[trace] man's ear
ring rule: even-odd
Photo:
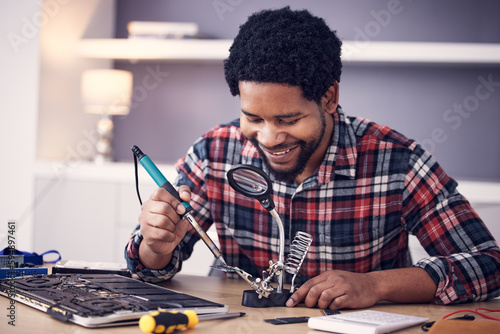
[[[339,85],[337,81],[335,81],[329,88],[325,94],[322,99],[322,106],[325,111],[331,114],[332,114],[337,110],[339,98]]]

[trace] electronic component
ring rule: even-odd
[[[302,317],[289,317],[270,319],[265,319],[264,321],[269,323],[277,325],[286,324],[303,323],[308,322],[309,318],[310,317],[304,316]]]
[[[132,276],[130,272],[126,267],[127,266],[117,263],[95,262],[68,260],[69,261],[59,261],[52,269],[52,274],[65,274],[69,273],[84,274],[115,274],[130,277]]]
[[[159,309],[174,311],[192,310],[199,314],[218,313],[227,315],[228,307],[224,305],[134,279],[118,275],[80,274],[53,274],[51,275],[40,275],[0,280],[0,295],[2,295],[40,310],[63,321],[69,321],[87,327],[104,327],[137,324],[141,316]]]
[[[21,267],[24,263],[24,255],[0,255],[0,268],[17,268]]]
[[[323,314],[328,316],[329,315],[341,314],[339,313],[341,312],[337,310],[323,309],[322,312]]]
[[[47,268],[46,268],[24,267],[26,268],[0,268],[0,279],[6,279],[14,277],[26,276],[37,275],[43,275],[48,273],[48,272]]]

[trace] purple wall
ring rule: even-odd
[[[410,137],[418,140],[433,153],[450,175],[456,178],[500,180],[500,70],[499,66],[425,65],[404,66],[400,65],[373,66],[345,64],[340,87],[340,102],[347,114],[367,117],[379,123],[388,125]],[[375,41],[430,41],[500,43],[500,21],[496,17],[500,10],[500,2],[493,0],[470,1],[466,0],[381,1],[268,1],[230,0],[201,1],[189,0],[177,1],[173,0],[119,0],[117,4],[116,36],[122,38],[126,37],[126,23],[133,20],[198,22],[202,32],[214,38],[232,39],[249,14],[264,8],[279,7],[288,4],[294,9],[307,8],[314,14],[324,17],[331,28],[337,30],[342,39],[351,40],[363,37]],[[130,147],[136,143],[156,161],[170,163],[183,156],[189,147],[208,127],[239,117],[239,99],[231,96],[224,80],[222,64],[206,64],[159,62],[139,62],[135,64],[119,60],[114,67],[132,71],[134,75],[134,87],[153,71],[160,73],[157,87],[141,96],[136,94],[134,107],[129,115],[117,118],[114,143],[115,159],[119,161],[131,161]],[[494,82],[489,96],[481,100],[474,99],[477,87],[489,79]],[[471,111],[462,112],[463,116],[448,110],[464,103]],[[384,16],[390,3],[396,4],[397,14]],[[214,4],[222,5],[224,10],[217,11]]]

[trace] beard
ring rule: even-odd
[[[299,155],[292,167],[286,170],[279,170],[272,167],[267,158],[259,143],[255,137],[250,139],[252,143],[257,149],[264,163],[277,181],[294,182],[297,176],[299,176],[305,169],[311,157],[319,146],[324,136],[326,129],[326,120],[325,113],[320,108],[321,122],[321,130],[319,135],[317,138],[307,142],[303,140],[299,140],[295,142],[286,144],[281,144],[273,147],[272,150],[284,150],[298,145],[300,150]]]

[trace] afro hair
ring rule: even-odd
[[[264,10],[251,15],[246,23],[240,26],[240,30],[229,50],[231,55],[224,61],[225,77],[233,96],[239,95],[238,82],[244,81],[276,83],[301,87],[303,94],[306,99],[320,103],[321,99],[335,81],[339,82],[341,73],[342,65],[340,57],[342,43],[334,31],[329,28],[323,19],[312,15],[306,10],[293,11],[288,7],[275,10]]]

